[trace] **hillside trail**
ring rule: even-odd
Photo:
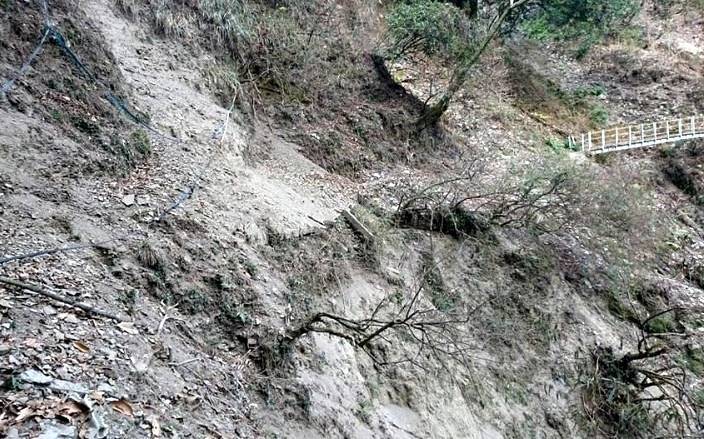
[[[207,55],[191,56],[188,50],[176,42],[159,40],[148,36],[136,25],[115,14],[109,1],[81,2],[81,7],[99,29],[116,58],[127,83],[135,92],[136,106],[151,115],[152,122],[160,132],[175,134],[182,142],[174,142],[156,137],[152,138],[156,156],[120,182],[119,195],[142,194],[159,206],[167,206],[200,175],[203,179],[193,196],[175,210],[175,214],[186,211],[210,230],[230,235],[254,223],[266,225],[285,235],[294,235],[338,216],[337,210],[344,208],[348,201],[344,194],[345,180],[329,174],[299,154],[294,146],[262,126],[249,133],[240,126],[232,115],[223,139],[218,138],[228,117],[228,111],[194,87],[203,82],[200,69],[209,61]],[[249,148],[266,148],[268,158],[258,165],[248,165],[244,158]]]

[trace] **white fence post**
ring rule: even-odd
[[[666,136],[668,140],[670,137],[670,131],[669,120],[666,120]]]
[[[628,144],[630,148],[632,144],[632,126],[629,126],[628,129]]]
[[[588,134],[588,151],[591,151],[592,149],[592,134],[591,130]]]
[[[640,139],[640,143],[644,143],[645,141],[645,135],[644,124],[641,124],[640,127],[641,134]]]
[[[605,141],[605,130],[602,129],[601,132],[602,146],[602,150],[605,149],[606,144]]]
[[[653,122],[653,140],[654,142],[657,141],[657,127],[656,122]]]

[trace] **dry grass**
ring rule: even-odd
[[[163,262],[162,258],[156,250],[152,246],[148,241],[144,241],[140,246],[137,251],[137,259],[144,267],[155,270],[159,270],[163,268]]]

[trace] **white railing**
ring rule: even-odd
[[[704,116],[692,116],[687,118],[671,119],[658,122],[619,126],[601,130],[586,132],[577,137],[569,136],[569,145],[574,148],[579,147],[588,155],[646,147],[692,139],[704,138]]]

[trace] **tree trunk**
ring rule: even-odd
[[[443,95],[437,102],[430,106],[426,107],[416,124],[417,131],[421,131],[438,123],[440,119],[447,110],[456,93],[460,90],[466,80],[468,74],[472,67],[476,64],[491,42],[501,29],[502,25],[512,10],[517,8],[528,2],[528,0],[515,0],[512,6],[508,6],[497,15],[491,23],[486,34],[473,51],[468,55],[464,61],[460,62],[453,73],[448,88]]]
[[[456,68],[451,79],[447,89],[439,100],[431,106],[426,107],[420,118],[416,123],[416,128],[418,132],[437,124],[442,116],[447,110],[456,93],[461,89],[471,68],[476,64],[491,38],[486,37],[487,41],[482,47],[470,56],[466,62]]]
[[[469,0],[467,8],[468,8],[468,14],[472,19],[477,18],[478,14],[478,0]]]
[[[449,107],[451,97],[446,92],[436,103],[430,106],[425,109],[416,123],[416,127],[417,131],[421,131],[436,124]]]

